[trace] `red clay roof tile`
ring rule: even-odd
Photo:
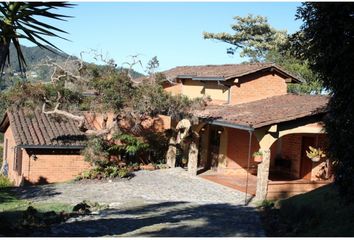
[[[193,113],[198,117],[208,119],[223,121],[232,124],[236,124],[256,128],[297,119],[318,114],[322,114],[326,112],[326,106],[329,98],[325,96],[297,95],[293,94],[285,94],[287,95],[276,96],[252,102],[235,105],[230,105],[218,106],[212,105],[208,106],[203,110],[198,110]]]

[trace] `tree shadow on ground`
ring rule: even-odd
[[[9,191],[17,197],[17,198],[27,200],[35,199],[39,197],[43,200],[48,199],[56,195],[61,194],[61,193],[56,191],[54,185],[50,184],[45,184],[47,185],[36,185],[13,188]]]
[[[77,221],[64,223],[59,225],[51,226],[50,228],[34,230],[31,236],[70,237],[92,237],[113,236],[136,237],[225,237],[248,236],[264,236],[257,212],[253,208],[237,205],[233,205],[224,203],[214,204],[199,204],[184,202],[162,202],[121,209],[108,209],[102,212],[98,218],[98,215],[87,216]]]

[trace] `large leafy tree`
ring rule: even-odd
[[[219,33],[214,33],[204,32],[203,34],[205,39],[215,39],[234,45],[234,47],[228,48],[228,53],[234,54],[237,50],[241,50],[240,55],[242,57],[249,57],[252,62],[264,61],[268,52],[274,50],[279,51],[282,46],[285,45],[288,40],[286,31],[280,31],[270,26],[266,17],[260,16],[253,16],[251,14],[245,17],[236,16],[234,17],[235,23],[230,26],[234,32],[233,34],[223,32]]]
[[[329,112],[325,122],[326,129],[329,139],[329,148],[330,156],[336,160],[335,171],[335,182],[339,186],[342,193],[347,197],[354,198],[354,146],[353,142],[354,136],[354,113],[353,109],[354,103],[354,3],[320,3],[312,2],[310,3],[304,3],[298,10],[297,17],[303,20],[303,24],[300,32],[295,35],[294,39],[294,43],[296,51],[303,59],[308,59],[311,67],[318,75],[325,86],[331,90],[332,94],[329,104]]]
[[[9,58],[10,44],[13,43],[15,47],[17,54],[20,68],[22,72],[25,70],[26,62],[20,46],[20,39],[26,39],[36,45],[48,50],[53,51],[49,46],[50,46],[58,50],[60,50],[48,40],[48,37],[55,37],[64,38],[58,35],[60,33],[67,33],[64,31],[51,25],[44,23],[45,19],[54,19],[64,21],[67,16],[51,12],[60,8],[72,7],[72,4],[61,2],[0,2],[0,29],[1,33],[0,38],[0,69],[3,70],[8,60],[9,63]]]
[[[234,17],[235,23],[231,25],[233,32],[232,34],[223,32],[219,33],[214,33],[204,32],[203,34],[205,39],[215,39],[233,45],[226,51],[230,54],[240,53],[240,56],[248,58],[250,62],[273,62],[303,79],[307,81],[304,84],[289,85],[289,91],[307,93],[313,92],[320,93],[322,89],[322,86],[316,75],[309,68],[307,61],[296,58],[289,50],[290,45],[289,36],[285,30],[278,30],[270,25],[267,18],[262,16],[257,16],[249,15],[245,17],[238,16]]]

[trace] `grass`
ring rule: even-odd
[[[3,188],[9,187],[13,186],[13,184],[8,177],[4,176],[5,175],[0,174],[0,189]]]
[[[73,207],[72,205],[60,203],[44,203],[32,202],[27,200],[19,199],[10,192],[11,188],[0,188],[0,234],[13,234],[10,229],[17,229],[23,219],[24,214],[27,208],[30,206],[34,207],[38,212],[43,213],[53,211],[57,213],[64,211],[65,212],[71,212]]]
[[[0,216],[2,213],[11,212],[22,211],[26,210],[28,206],[31,206],[35,208],[39,211],[41,212],[52,211],[58,212],[63,211],[68,211],[68,212],[72,210],[72,205],[68,204],[58,203],[43,203],[33,202],[26,200],[19,199],[13,195],[10,191],[10,188],[0,188]]]
[[[354,202],[345,202],[338,194],[333,184],[316,189],[310,192],[292,197],[288,199],[282,200],[270,205],[268,201],[262,208],[262,219],[268,236],[301,237],[305,236],[308,237],[345,237],[354,236]]]

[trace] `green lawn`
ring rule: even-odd
[[[3,233],[5,236],[9,234],[14,234],[8,231],[14,231],[10,229],[15,229],[17,230],[23,220],[24,212],[25,214],[26,209],[30,206],[34,207],[39,213],[43,213],[53,211],[57,213],[64,211],[67,212],[72,212],[73,206],[68,204],[58,203],[43,203],[31,202],[27,200],[22,200],[15,197],[10,191],[11,188],[0,188],[0,237]]]
[[[39,203],[33,202],[26,200],[22,200],[17,198],[12,194],[9,192],[10,188],[4,188],[0,189],[0,214],[13,211],[22,211],[26,210],[28,206],[32,206],[38,210],[42,212],[49,211],[56,211],[54,212],[66,211],[70,212],[72,209],[72,205],[60,203]]]
[[[288,199],[276,202],[274,207],[267,207],[263,208],[262,215],[263,222],[268,236],[295,236],[299,237],[303,236],[314,237],[318,236],[329,237],[341,236],[344,237],[354,236],[354,202],[346,202],[341,199],[333,185],[328,185],[310,192],[292,197]]]

